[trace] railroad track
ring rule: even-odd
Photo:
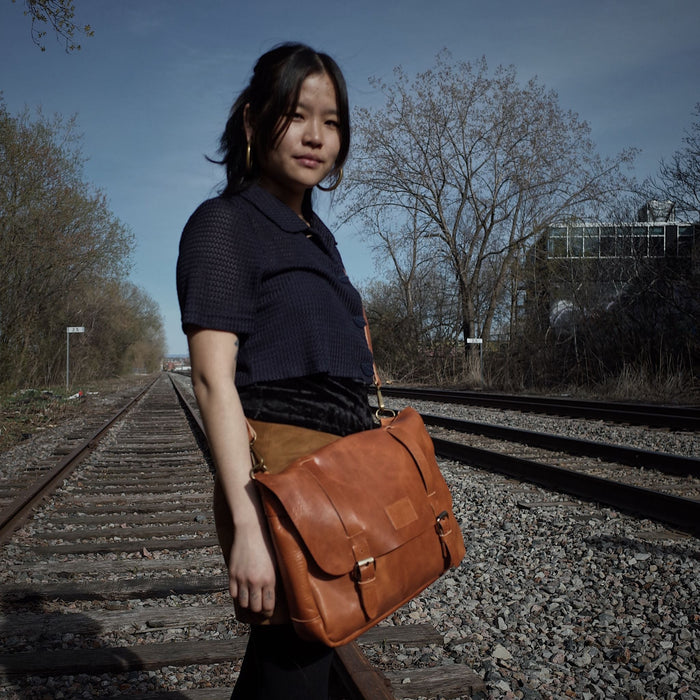
[[[584,400],[577,399],[498,394],[474,391],[462,391],[386,386],[381,389],[385,396],[411,400],[432,401],[442,403],[454,403],[552,415],[597,419],[614,422],[693,431],[700,431],[700,407]]]
[[[89,454],[90,446],[96,444],[102,434],[145,390],[150,382],[146,381],[143,385],[120,390],[108,395],[100,400],[90,395],[82,399],[90,408],[83,420],[73,421],[69,430],[65,431],[60,441],[40,455],[10,467],[3,465],[3,477],[0,492],[0,543],[5,522],[11,517],[18,523],[18,514],[11,511],[29,500],[28,495],[30,489],[41,493],[45,484],[51,480],[60,481],[60,475],[72,466],[77,466],[81,458]]]
[[[0,697],[29,697],[31,687],[48,684],[65,697],[108,694],[102,687],[119,687],[124,697],[219,699],[230,695],[231,663],[243,654],[246,629],[235,622],[209,508],[212,472],[202,453],[203,441],[196,428],[196,410],[190,416],[181,409],[193,403],[189,379],[162,376],[114,426],[100,445],[89,439],[92,453],[26,525],[7,541],[2,554],[5,567],[0,577],[1,625],[5,633],[0,660]],[[384,659],[404,648],[442,647],[442,637],[431,624],[423,623],[377,627],[356,643],[339,651],[334,669],[333,697],[338,699],[434,696],[437,687],[444,698],[468,697],[484,683],[464,665],[425,666],[379,673],[367,664],[363,648]],[[606,469],[601,445],[567,441],[557,436],[506,434],[494,426],[456,424],[453,419],[425,414],[440,456],[491,469],[504,463],[507,452],[537,449],[566,463],[566,473]],[[614,471],[618,477],[623,462],[633,471],[666,464],[665,478],[678,479],[666,492],[697,487],[697,460],[616,448]],[[543,484],[541,463],[534,470],[527,478]],[[524,509],[543,505],[528,497],[519,503]],[[524,479],[521,466],[507,474]],[[672,495],[699,506],[695,497]],[[578,497],[604,500],[578,490]],[[522,453],[511,456],[517,464],[525,460]],[[553,484],[563,491],[560,475]],[[605,474],[583,474],[603,480]]]
[[[700,460],[693,458],[616,445],[439,416],[423,414],[426,425],[434,427],[431,431],[437,455],[499,473],[586,500],[594,501],[637,516],[661,522],[696,536],[700,536]]]
[[[645,426],[667,430],[673,425],[679,431],[700,430],[700,409],[693,407],[662,406],[523,397],[445,390],[388,387],[382,390],[385,396],[394,398],[393,408],[400,409],[407,399],[420,403],[423,419],[430,428],[438,456],[508,476],[523,481],[665,524],[696,536],[700,535],[700,460],[695,457],[670,454],[609,443],[513,428],[505,425],[459,419],[430,413],[429,406],[449,404],[552,415]]]
[[[126,402],[117,409],[116,413],[111,410],[113,402],[92,413],[88,422],[67,435],[48,457],[14,470],[2,481],[2,494],[0,498],[0,544],[6,541],[14,531],[32,515],[35,507],[67,478],[94,449],[99,441],[116,421],[123,415],[145,394],[149,387],[147,386],[133,396],[120,394],[121,398]]]
[[[216,700],[229,697],[233,663],[242,656],[246,643],[246,628],[236,622],[210,511],[212,472],[183,405],[191,402],[186,386],[177,396],[170,378],[163,374],[100,439],[91,434],[88,455],[80,454],[82,461],[64,480],[51,496],[35,492],[32,519],[24,510],[17,521],[9,512],[4,520],[3,570],[0,576],[2,647],[0,651],[0,697],[18,698],[38,696],[97,697],[121,692],[124,698]],[[429,694],[436,683],[452,697],[468,696],[472,689],[483,687],[481,679],[462,667],[381,674],[369,665],[359,644],[352,644],[338,650],[333,677],[333,700],[405,697],[394,690],[412,679],[411,694]],[[362,637],[362,644],[374,644],[384,649],[442,644],[442,638],[430,624],[377,627]]]

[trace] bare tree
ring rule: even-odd
[[[700,102],[695,105],[694,111],[696,119],[692,124],[683,141],[685,145],[674,153],[670,162],[662,161],[659,174],[660,182],[656,186],[662,198],[673,201],[678,212],[694,221],[700,221]]]
[[[88,37],[94,36],[94,31],[90,25],[79,26],[75,22],[75,9],[73,0],[24,0],[24,14],[31,17],[31,31],[32,41],[43,51],[47,50],[44,41],[48,30],[41,28],[49,24],[57,36],[65,42],[65,51],[69,52],[82,49],[80,44],[76,43],[77,38],[81,33]],[[13,5],[17,0],[12,0]]]
[[[461,373],[464,358],[454,352],[456,338],[459,334],[459,328],[455,326],[455,301],[450,295],[450,287],[443,278],[441,268],[424,265],[407,278],[389,270],[381,281],[376,281],[361,290],[372,334],[375,357],[382,377],[387,380],[442,383]]]
[[[419,262],[448,265],[460,306],[459,319],[463,340],[476,334],[488,340],[500,306],[510,304],[506,292],[510,277],[531,241],[553,221],[585,212],[611,192],[626,185],[621,170],[635,155],[628,150],[611,159],[601,159],[595,152],[588,125],[559,106],[557,94],[546,90],[534,79],[521,86],[512,67],[499,67],[490,73],[485,59],[472,63],[452,63],[450,53],[442,51],[434,67],[411,80],[397,67],[393,84],[371,81],[384,95],[384,104],[377,108],[357,108],[354,117],[355,146],[347,177],[349,186],[343,195],[349,217],[362,216],[369,234],[374,236],[396,265],[395,252],[402,237],[418,252]]]

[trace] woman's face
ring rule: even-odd
[[[333,170],[340,148],[340,135],[336,94],[333,82],[326,73],[309,75],[301,85],[298,102],[291,122],[277,143],[262,160],[260,184],[299,214],[305,191],[320,183]]]

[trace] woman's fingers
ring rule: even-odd
[[[261,613],[268,616],[272,615],[275,605],[275,593],[274,586],[267,586],[250,588],[244,585],[240,585],[234,582],[230,586],[230,591],[232,598],[236,599],[242,608],[249,608],[252,612]]]
[[[238,603],[240,607],[246,608],[255,613],[271,614],[274,608],[275,600],[275,586],[276,578],[273,558],[270,549],[269,542],[265,539],[263,529],[255,527],[249,535],[237,532],[232,546],[229,564],[229,587],[231,595]]]
[[[275,591],[274,587],[264,587],[262,595],[262,612],[267,616],[272,616],[275,606]]]

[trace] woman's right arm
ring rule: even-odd
[[[192,371],[192,381],[218,478],[232,516],[235,535],[228,562],[230,592],[241,607],[271,615],[275,604],[275,568],[273,552],[261,503],[250,475],[251,463],[247,430],[244,414],[234,382],[238,348],[238,338],[234,333],[198,328],[194,328],[187,331]]]

